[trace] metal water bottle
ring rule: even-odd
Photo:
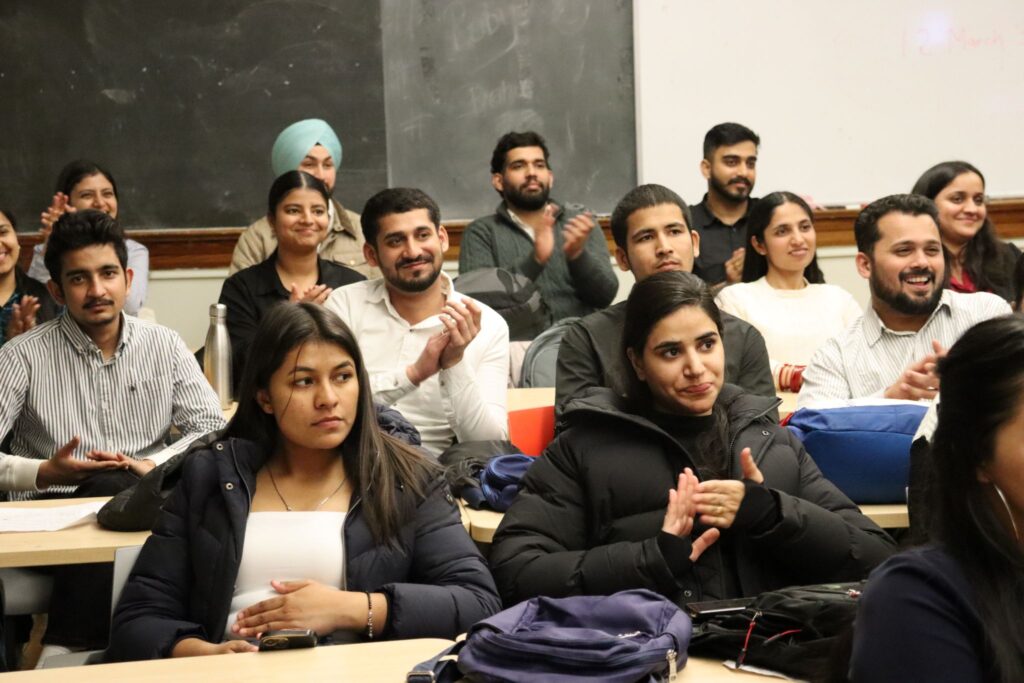
[[[204,374],[220,400],[222,408],[229,408],[232,402],[232,364],[230,340],[226,325],[226,306],[218,303],[209,306],[210,322],[205,344],[204,359]]]

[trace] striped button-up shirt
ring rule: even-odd
[[[77,435],[81,440],[74,457],[82,458],[91,450],[118,452],[140,459],[149,459],[159,464],[184,449],[198,437],[224,426],[223,415],[217,398],[179,334],[165,327],[122,314],[121,336],[113,355],[108,359],[67,313],[0,346],[0,441],[11,435],[10,453],[0,453],[0,490],[25,492],[11,497],[26,499],[34,496],[39,465]],[[167,446],[172,425],[180,432],[181,438]],[[50,490],[73,490],[69,486]]]
[[[1012,312],[1009,306],[1002,298],[990,293],[967,294],[944,290],[938,306],[918,332],[888,330],[870,304],[863,315],[841,334],[829,340],[816,351],[803,376],[803,386],[798,398],[798,407],[812,406],[823,402],[868,397],[880,397],[898,378],[908,366],[933,353],[932,340],[936,340],[946,349],[952,346],[964,332],[979,322]]]

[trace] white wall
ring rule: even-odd
[[[818,0],[736,0],[727,3],[710,0],[634,0],[634,59],[639,182],[666,184],[691,201],[697,201],[706,189],[698,170],[704,133],[722,121],[739,121],[761,135],[756,196],[783,189],[810,195],[824,205],[850,205],[908,189],[931,164],[964,157],[986,174],[988,194],[997,197],[1024,195],[1024,176],[1019,171],[1019,160],[1024,154],[1024,136],[1019,135],[1024,106],[1024,5],[1020,0],[976,0],[972,2],[941,0]]]

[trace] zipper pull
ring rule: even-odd
[[[667,658],[669,670],[669,681],[675,681],[677,677],[677,652],[674,648],[667,651]]]

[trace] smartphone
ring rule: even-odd
[[[692,618],[707,617],[712,615],[728,613],[741,611],[751,604],[753,598],[748,597],[722,600],[694,602],[686,604],[686,609]]]
[[[267,651],[306,648],[311,648],[317,645],[318,639],[316,633],[310,629],[285,629],[269,631],[259,639],[258,647],[260,651]]]

